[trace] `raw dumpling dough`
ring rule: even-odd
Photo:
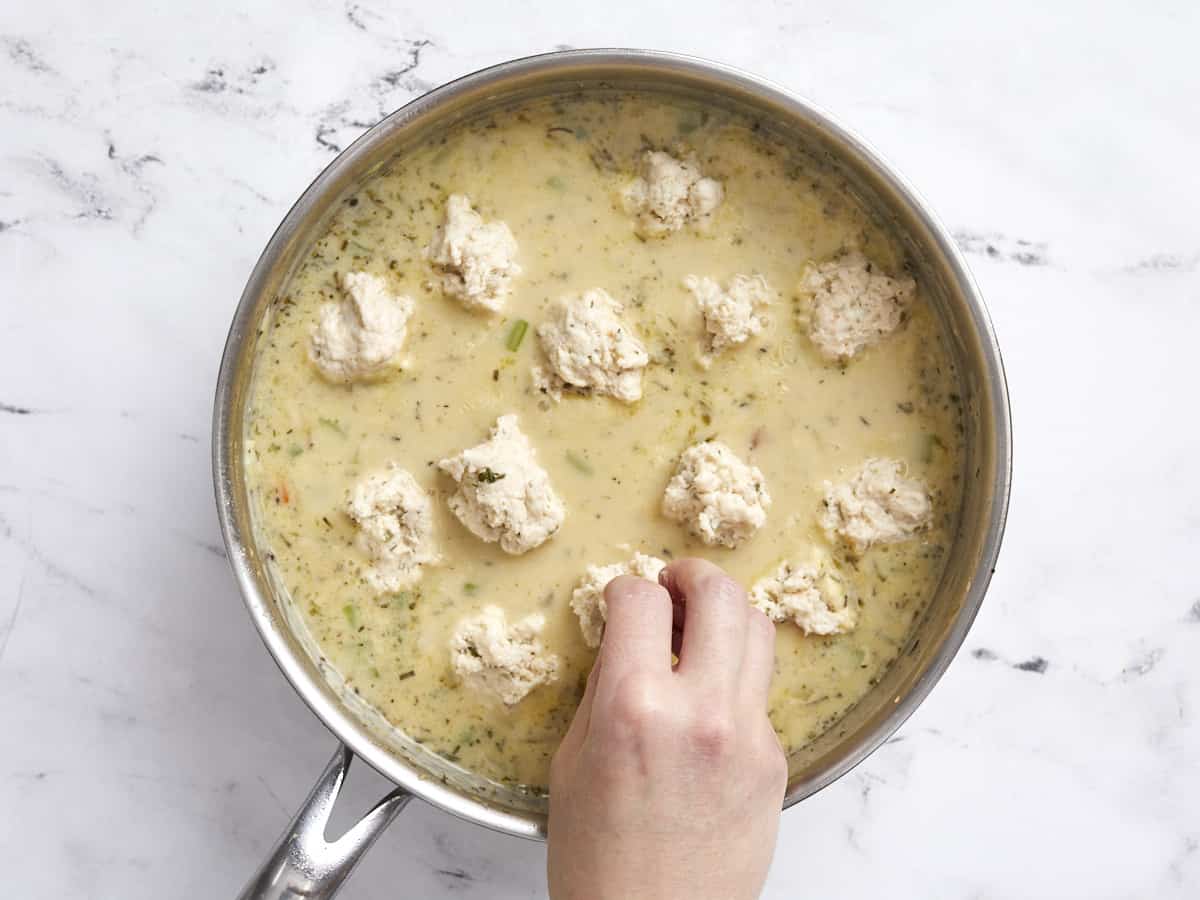
[[[822,554],[814,553],[812,559],[806,562],[784,561],[774,572],[755,583],[750,592],[750,602],[777,623],[791,619],[805,634],[827,635],[847,632],[855,627],[858,617],[857,608],[848,601],[845,589],[831,561]]]
[[[533,369],[534,386],[556,400],[561,399],[563,390],[568,389],[585,394],[609,395],[626,403],[636,402],[642,395],[642,372],[650,361],[644,346],[621,317],[623,306],[602,289],[598,288],[563,298],[551,307],[549,318],[538,327],[537,333],[548,367]]]
[[[679,230],[686,224],[704,222],[721,203],[724,195],[722,184],[713,178],[704,177],[694,156],[680,159],[662,151],[648,151],[643,155],[640,175],[625,188],[622,195],[626,211],[636,216],[636,231],[643,237],[660,237]]]
[[[430,498],[408,471],[396,466],[365,476],[356,484],[350,495],[347,512],[359,527],[358,541],[360,548],[375,562],[363,575],[370,586],[379,593],[394,592],[410,586],[420,579],[423,566],[437,563],[440,558],[433,541],[433,518]]]
[[[477,615],[459,622],[451,640],[451,665],[458,676],[469,689],[493,695],[507,705],[514,705],[539,685],[554,682],[559,676],[560,660],[557,655],[547,652],[539,638],[544,626],[544,616],[537,612],[509,626],[504,610],[497,606],[487,606]]]
[[[841,538],[860,554],[876,544],[897,542],[909,539],[929,525],[932,519],[932,504],[925,485],[904,475],[905,467],[901,461],[893,459],[868,459],[850,480],[835,484],[825,481],[825,495],[819,519],[822,527],[831,538]]]
[[[458,490],[447,499],[449,507],[467,529],[485,542],[498,542],[502,550],[510,554],[521,554],[540,546],[559,529],[565,517],[565,506],[551,486],[548,474],[537,462],[535,450],[520,429],[515,414],[498,418],[488,441],[439,462],[437,466],[457,482]]]
[[[339,302],[321,305],[319,318],[310,335],[309,357],[325,378],[335,383],[375,378],[398,366],[398,358],[406,337],[407,323],[415,308],[414,302],[409,296],[393,294],[384,278],[364,272],[342,274],[338,282],[344,295]]]
[[[841,258],[808,267],[800,282],[800,292],[807,300],[805,315],[809,339],[821,355],[830,360],[845,362],[892,333],[902,324],[915,294],[915,281],[910,278],[894,279],[879,271],[862,253],[854,251]]]
[[[714,357],[729,347],[744,343],[751,337],[760,333],[765,326],[764,309],[771,301],[773,293],[765,279],[761,275],[749,276],[738,274],[732,278],[723,290],[714,279],[690,275],[685,280],[685,286],[693,293],[703,317],[705,330],[700,364],[708,369]]]
[[[439,275],[442,289],[447,295],[457,298],[468,308],[495,312],[501,310],[511,290],[511,281],[522,272],[516,261],[518,246],[507,224],[501,221],[487,222],[472,208],[470,198],[455,193],[448,198],[444,223],[438,228],[425,252],[427,257]]]
[[[681,456],[675,472],[664,493],[662,508],[664,515],[682,524],[693,534],[707,544],[734,548],[749,538],[764,524],[771,501],[762,472],[758,468],[745,463],[726,445],[717,441],[704,441],[689,447]]]

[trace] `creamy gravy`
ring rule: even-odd
[[[896,243],[857,204],[838,179],[734,116],[659,97],[626,95],[542,102],[462,124],[391,163],[345,202],[271,308],[254,374],[247,428],[247,471],[259,536],[323,654],[351,688],[412,738],[480,776],[538,791],[547,783],[549,761],[572,715],[593,657],[569,607],[570,593],[586,566],[628,559],[634,549],[666,558],[697,554],[712,559],[747,585],[823,537],[815,522],[824,480],[844,478],[869,456],[897,457],[932,489],[935,525],[916,540],[872,549],[858,561],[836,553],[862,608],[858,628],[846,635],[810,638],[788,623],[779,625],[770,717],[789,750],[811,741],[864,695],[894,658],[936,585],[956,522],[960,494],[961,422],[957,377],[937,320],[920,286],[910,319],[900,331],[844,368],[821,361],[796,324],[795,287],[805,263],[856,245],[886,270],[901,274],[905,263]],[[431,463],[482,441],[498,415],[515,412],[568,509],[564,526],[547,544],[520,557],[510,556],[470,535],[445,507],[452,485]],[[534,332],[551,300],[600,286],[619,299],[653,357],[638,404],[568,395],[556,406],[531,391],[530,368],[542,360]],[[408,368],[386,381],[345,386],[324,382],[305,355],[319,304],[337,299],[336,274],[359,269],[385,275],[394,289],[418,300],[407,343]],[[376,598],[360,579],[367,561],[354,544],[355,527],[344,512],[347,492],[359,477],[393,461],[409,470],[434,497],[438,543],[445,557],[413,590]],[[702,546],[658,513],[661,496],[678,454],[695,440],[714,435],[763,471],[774,502],[765,528],[734,551]],[[511,708],[463,690],[449,668],[448,641],[458,620],[488,604],[499,604],[513,619],[538,609],[547,616],[544,644],[563,659],[562,677]],[[498,317],[468,312],[433,288],[423,254],[451,192],[468,194],[485,218],[507,221],[519,243],[523,273]],[[725,199],[706,231],[686,229],[661,240],[640,240],[618,199],[644,145],[693,149],[706,173],[724,182]],[[684,277],[762,273],[777,292],[764,333],[700,368],[702,324]],[[515,353],[506,345],[518,319],[530,323]]]

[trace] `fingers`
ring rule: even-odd
[[[679,649],[679,669],[681,673],[695,672],[708,679],[731,686],[736,683],[744,656],[749,606],[744,590],[717,566],[702,559],[685,559],[671,563],[660,575],[660,581],[673,598],[683,602],[685,619],[681,645]]]
[[[775,646],[775,624],[757,608],[749,607],[745,653],[742,664],[741,675],[742,689],[747,700],[756,707],[765,710],[767,706],[770,686],[774,672]]]
[[[596,686],[601,668],[601,658],[597,656],[588,675],[583,696],[557,752],[570,754],[586,738],[590,723],[596,690]]]
[[[612,580],[605,589],[607,621],[600,653],[606,671],[618,676],[633,670],[669,672],[672,625],[672,605],[670,595],[662,586],[635,576],[623,575]]]

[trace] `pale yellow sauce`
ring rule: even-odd
[[[634,549],[661,556],[704,555],[748,584],[824,537],[815,523],[824,481],[848,477],[867,456],[898,457],[933,490],[936,523],[917,540],[873,549],[857,562],[836,551],[862,609],[857,629],[843,637],[805,637],[791,624],[780,625],[770,715],[786,747],[799,748],[826,729],[879,679],[937,584],[959,505],[961,446],[957,380],[939,325],[920,288],[909,322],[896,334],[843,368],[821,361],[795,322],[795,288],[804,264],[856,245],[893,275],[904,269],[897,247],[832,176],[733,117],[657,98],[624,96],[534,105],[461,126],[394,162],[345,205],[273,306],[255,373],[247,431],[247,470],[261,538],[322,653],[358,694],[414,739],[481,776],[538,790],[546,784],[550,757],[570,720],[593,656],[569,607],[570,592],[587,564],[627,560]],[[515,412],[568,509],[564,527],[543,546],[517,558],[473,537],[445,508],[453,485],[431,463],[484,440],[498,415]],[[551,300],[599,286],[620,300],[653,357],[638,404],[569,395],[556,406],[531,391],[530,368],[542,360],[534,331]],[[386,275],[394,289],[418,300],[406,348],[411,367],[381,383],[336,386],[323,381],[305,354],[319,304],[337,299],[335,273],[364,270]],[[354,543],[355,527],[344,511],[347,492],[358,478],[392,461],[408,469],[434,497],[438,543],[446,561],[405,594],[375,598],[360,579],[367,561]],[[762,470],[774,502],[765,528],[735,552],[701,545],[659,514],[659,502],[678,453],[695,440],[714,435]],[[486,219],[506,220],[520,245],[521,274],[502,316],[473,315],[428,285],[431,273],[422,255],[451,192],[467,193]],[[512,708],[461,688],[449,666],[448,641],[457,622],[488,604],[500,604],[512,620],[537,609],[546,613],[545,645],[563,659],[562,676]],[[641,241],[616,196],[633,172],[644,141],[668,150],[683,141],[726,189],[708,232],[686,229],[661,240]],[[725,280],[737,273],[762,273],[779,294],[764,333],[699,369],[701,326],[694,299],[681,283],[689,273]],[[528,319],[530,331],[515,353],[505,349],[511,324]]]

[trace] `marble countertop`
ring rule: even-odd
[[[211,494],[208,440],[213,385],[228,322],[253,261],[294,197],[363,128],[429,87],[495,61],[563,46],[634,45],[688,51],[748,68],[818,101],[862,133],[910,176],[956,233],[986,294],[1008,364],[1015,422],[1016,474],[1007,539],[990,595],[961,655],[899,736],[840,782],[786,814],[767,898],[1182,898],[1200,895],[1200,484],[1194,390],[1200,379],[1200,144],[1195,51],[1200,22],[1194,3],[1038,3],[1022,0],[986,12],[974,4],[831,2],[562,3],[512,18],[512,4],[409,5],[360,0],[89,4],[44,0],[6,8],[0,22],[0,822],[6,897],[230,897],[257,864],[334,749],[334,742],[275,670],[250,626],[221,548]],[[344,897],[541,897],[544,847],[492,834],[415,802],[369,855]],[[339,814],[346,822],[383,792],[382,779],[359,767]]]

